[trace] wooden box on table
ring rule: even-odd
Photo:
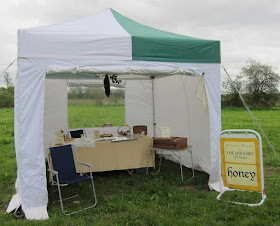
[[[153,140],[153,147],[156,148],[167,149],[178,150],[182,150],[186,148],[187,148],[188,144],[187,142],[187,138],[179,137],[172,137],[168,138],[154,137]]]

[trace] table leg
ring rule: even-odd
[[[148,159],[147,164],[146,175],[148,175],[149,163],[150,156],[152,152],[152,150],[148,151]]]
[[[162,151],[160,151],[161,153],[160,155],[159,168],[157,172],[158,174],[160,172],[161,166],[162,156]]]
[[[191,178],[187,180],[187,182],[194,178],[194,171],[193,162],[192,149],[189,149],[191,150],[187,150],[189,151],[191,155],[192,169],[192,177]]]
[[[192,178],[194,178],[194,171],[193,162],[192,149],[191,150],[191,156],[192,166],[192,170],[193,174]]]
[[[181,178],[183,184],[183,173],[182,166],[181,153],[179,152],[180,166],[181,174]]]

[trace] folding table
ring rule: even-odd
[[[161,166],[161,162],[163,154],[163,152],[170,152],[174,154],[178,157],[180,161],[180,166],[181,174],[182,184],[183,182],[183,177],[182,162],[181,153],[185,151],[187,151],[191,154],[192,170],[192,176],[191,178],[186,181],[188,181],[194,178],[193,158],[192,155],[192,147],[193,146],[189,145],[184,149],[179,150],[171,149],[166,149],[151,147],[149,152],[148,153],[148,160],[146,172],[146,176],[148,174],[149,162],[150,157],[149,157],[152,153],[157,152],[160,156],[159,168],[157,172],[158,173],[160,172]]]

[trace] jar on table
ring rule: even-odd
[[[81,142],[84,143],[85,142],[85,138],[83,133],[81,136]]]

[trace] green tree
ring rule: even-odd
[[[83,88],[81,87],[70,87],[68,93],[68,98],[71,99],[84,99]]]
[[[5,72],[4,75],[4,84],[5,84],[7,89],[11,86],[13,86],[11,77],[10,76],[9,72]]]
[[[125,90],[122,88],[118,88],[114,90],[113,89],[112,96],[113,94],[116,98],[123,99],[125,98]]]
[[[14,105],[14,87],[12,86],[8,87],[7,89],[3,87],[0,87],[0,108],[2,108],[13,107]]]
[[[279,92],[277,88],[280,81],[280,77],[278,73],[276,73],[271,65],[265,64],[255,59],[250,58],[246,63],[246,65],[241,68],[241,74],[245,80],[245,91],[248,95],[248,102],[251,106],[256,107],[264,107],[275,106],[278,100],[278,94]]]
[[[4,81],[4,85],[7,87],[0,87],[0,106],[1,108],[6,107],[13,107],[14,105],[14,88],[12,82],[12,80],[9,73],[5,71],[3,79]]]
[[[243,76],[239,75],[232,81],[228,78],[222,83],[224,95],[222,97],[222,105],[231,106],[238,106],[236,107],[242,106],[242,102],[239,96],[239,94],[238,92],[242,93],[244,88],[243,85],[242,77]]]
[[[107,98],[105,94],[105,92],[103,87],[99,87],[101,88],[93,88],[92,90],[93,100],[95,100],[97,105],[102,105],[104,104],[104,100]]]

